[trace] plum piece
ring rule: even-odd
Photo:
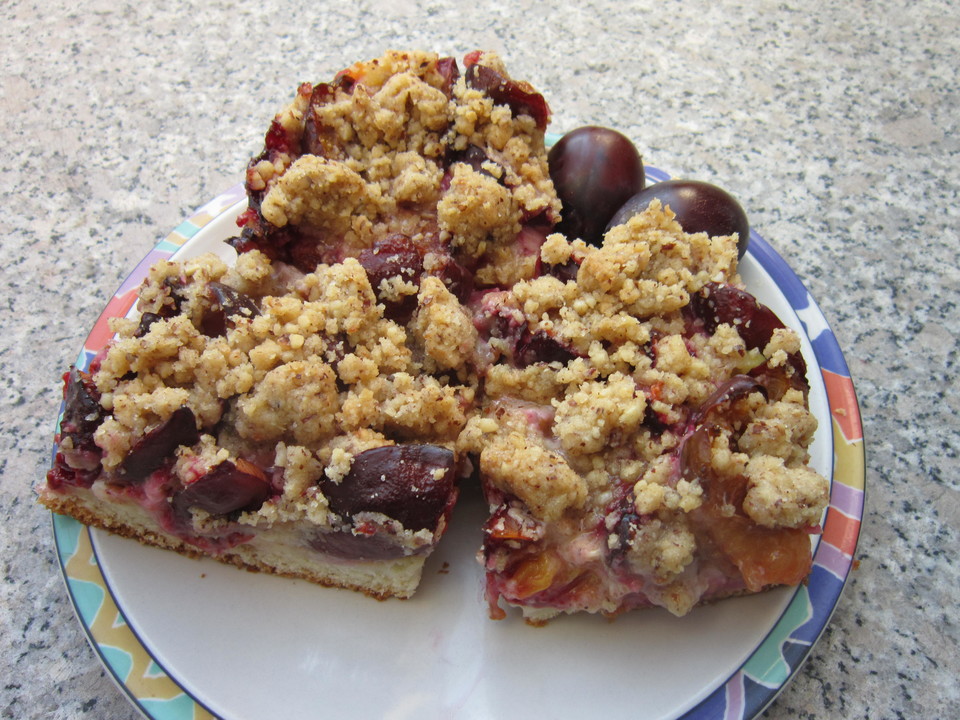
[[[478,146],[470,144],[465,150],[461,151],[451,152],[446,162],[450,166],[457,163],[462,163],[470,166],[472,170],[478,173],[490,177],[494,177],[502,186],[504,183],[504,176],[502,171],[500,177],[496,177],[488,170],[484,167],[484,163],[490,162],[490,159],[484,150]]]
[[[283,153],[292,154],[297,147],[297,141],[298,139],[294,133],[285,128],[278,118],[273,118],[264,139],[265,152],[277,154]]]
[[[800,390],[806,398],[810,388],[806,373],[806,363],[800,353],[794,353],[788,356],[787,363],[773,368],[768,364],[762,364],[751,370],[749,374],[763,386],[769,400],[774,402],[779,401],[787,390],[792,389]]]
[[[441,256],[438,260],[438,265],[432,270],[433,274],[441,280],[449,291],[463,304],[467,303],[474,289],[474,274],[466,267],[449,256]]]
[[[381,513],[399,522],[408,530],[434,529],[443,515],[451,508],[456,496],[455,486],[457,462],[453,452],[445,448],[431,445],[406,444],[380,447],[364,451],[355,456],[349,473],[338,483],[325,478],[321,487],[331,510],[346,519],[356,513],[369,512]]]
[[[329,261],[327,256],[334,241],[321,234],[288,225],[283,228],[270,230],[267,236],[269,242],[275,243],[278,249],[277,257],[305,273],[314,272],[319,264]]]
[[[69,437],[73,450],[94,452],[99,458],[99,450],[93,439],[93,434],[105,418],[100,403],[100,394],[93,382],[91,374],[74,367],[64,375],[64,410],[60,428],[61,442]]]
[[[69,464],[64,453],[56,453],[53,465],[46,475],[47,486],[51,489],[57,491],[66,486],[85,488],[90,488],[96,480],[100,476],[102,469],[98,462],[94,467],[88,469],[74,467]]]
[[[175,517],[182,520],[190,517],[190,508],[196,508],[214,515],[224,515],[237,511],[258,509],[272,493],[272,486],[263,471],[255,465],[239,458],[235,463],[231,461],[222,461],[208,472],[173,495],[172,506]]]
[[[184,292],[184,283],[179,279],[170,277],[164,280],[163,287],[167,294],[168,302],[164,301],[158,310],[158,313],[161,318],[171,317],[180,314],[183,303],[186,298]]]
[[[554,264],[540,263],[538,271],[538,275],[550,275],[557,278],[563,282],[576,281],[580,266],[581,265],[572,258],[561,264]]]
[[[543,330],[538,330],[532,333],[526,330],[517,342],[515,353],[515,362],[520,369],[539,362],[549,363],[556,362],[564,364],[579,356],[560,341]]]
[[[333,159],[339,159],[342,155],[342,148],[335,129],[323,122],[316,111],[316,107],[330,103],[336,96],[337,86],[326,83],[320,83],[312,87],[310,103],[304,119],[304,131],[300,143],[300,148],[303,153]]]
[[[468,85],[484,92],[497,104],[507,105],[515,116],[526,114],[533,118],[540,130],[545,129],[551,113],[543,96],[529,88],[525,83],[519,83],[506,77],[489,67],[478,64],[472,64],[466,69],[465,80]]]
[[[691,482],[698,480],[704,489],[705,499],[715,505],[731,505],[739,510],[746,492],[746,477],[735,474],[721,474],[715,471],[711,464],[713,439],[721,432],[720,426],[710,423],[706,423],[699,426],[682,440],[678,450],[680,477]]]
[[[299,132],[292,127],[285,127],[279,116],[273,119],[264,139],[264,152],[257,160],[268,159],[268,155],[274,157],[280,153],[294,154],[299,144]],[[310,83],[300,83],[296,93],[302,97],[310,97],[314,90]]]
[[[656,367],[658,359],[657,350],[656,352],[657,345],[664,336],[663,332],[655,328],[650,328],[650,338],[643,346],[643,352],[652,361],[652,367]]]
[[[331,532],[318,532],[309,541],[309,545],[316,550],[338,558],[349,559],[381,560],[402,557],[405,553],[404,547],[396,543],[394,539],[381,533],[377,534],[355,534],[349,531],[333,531]]]
[[[440,89],[448,98],[452,96],[454,86],[460,75],[459,67],[455,58],[451,57],[442,57],[437,60],[436,67],[437,71],[443,79],[443,83]]]
[[[403,323],[409,320],[417,306],[417,293],[402,296],[398,299],[385,295],[381,286],[384,280],[396,277],[405,282],[418,283],[423,270],[423,256],[410,237],[398,232],[376,242],[372,248],[366,249],[359,254],[358,261],[366,272],[372,288],[379,302],[385,305],[385,317]]]
[[[93,382],[90,374],[73,366],[63,377],[64,385],[64,406],[59,435],[59,450],[55,456],[53,465],[47,474],[47,485],[54,490],[69,486],[89,488],[101,473],[101,450],[94,441],[94,433],[104,419],[104,413],[99,403],[100,394]]]
[[[200,331],[210,337],[217,337],[225,335],[228,328],[235,327],[234,318],[238,316],[252,318],[259,315],[259,308],[257,303],[253,298],[219,282],[209,282],[207,288],[207,296],[211,304],[202,317]]]
[[[554,552],[548,549],[524,555],[518,562],[514,563],[506,571],[509,577],[509,590],[503,595],[510,601],[525,600],[535,595],[539,595],[542,602],[549,602],[551,598],[557,598],[567,589],[566,574],[567,564]],[[550,591],[549,596],[544,593]]]
[[[771,528],[759,526],[743,513],[742,505],[748,489],[747,477],[739,474],[717,473],[710,463],[713,434],[719,431],[716,426],[705,424],[683,440],[680,449],[680,465],[682,477],[689,480],[699,479],[704,492],[704,504],[698,512],[700,522],[713,543],[739,570],[748,590],[755,592],[772,585],[798,585],[809,573],[811,564],[810,541],[805,530],[792,528]]]
[[[746,375],[736,375],[718,387],[696,412],[691,416],[691,425],[697,425],[701,424],[724,405],[728,405],[756,391],[766,394],[765,389],[757,379]]]
[[[336,159],[340,156],[338,139],[333,128],[323,123],[319,118],[311,105],[307,112],[303,136],[301,140],[301,149],[304,154],[315,155],[320,157]]]
[[[608,553],[607,561],[612,567],[619,568],[626,566],[630,542],[635,538],[638,528],[651,521],[651,515],[639,515],[634,508],[634,498],[631,492],[624,500],[624,504],[618,515],[614,515],[616,520],[609,534],[617,539],[613,545],[607,544]]]
[[[265,145],[268,150],[272,150],[278,152],[285,152],[291,149],[290,138],[278,120],[274,119],[265,135]]]
[[[696,318],[702,321],[705,330],[712,334],[720,323],[734,324],[748,348],[754,348],[762,351],[773,335],[774,330],[786,327],[772,310],[758,302],[752,295],[733,286],[711,282],[706,284],[700,292],[692,296],[689,308]],[[802,355],[798,352],[790,355],[786,366],[775,368],[763,364],[750,371],[750,376],[758,380],[773,401],[780,398],[787,387],[794,387],[806,393],[809,387],[806,377],[807,369]]]
[[[162,319],[162,316],[156,313],[148,312],[141,313],[141,315],[137,329],[135,332],[135,337],[141,337],[145,336],[156,322]]]
[[[132,448],[119,467],[118,478],[130,482],[141,481],[161,467],[180,445],[191,446],[199,442],[199,434],[194,413],[190,408],[183,406],[177,410],[164,422],[144,435]]]
[[[349,94],[352,94],[357,84],[362,78],[357,75],[361,72],[355,65],[337,72],[331,84],[322,83],[330,88],[331,94],[334,90],[339,89]]]
[[[748,348],[762,350],[770,340],[775,330],[785,327],[773,311],[758,302],[754,296],[731,285],[709,282],[699,292],[691,297],[690,306],[695,315],[703,321],[705,330],[712,334],[721,323],[735,326]]]

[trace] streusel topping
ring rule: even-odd
[[[104,449],[103,466],[116,469],[135,442],[182,407],[189,408],[206,431],[201,437],[207,453],[222,460],[266,454],[266,464],[286,468],[287,495],[323,475],[340,477],[354,452],[408,439],[452,446],[475,401],[476,377],[470,373],[477,334],[463,310],[438,280],[423,283],[415,316],[406,328],[384,317],[363,268],[353,259],[306,274],[279,271],[264,254],[255,251],[245,254],[233,269],[211,254],[181,263],[161,262],[152,269],[142,291],[141,312],[153,321],[114,320],[118,336],[102,359],[94,379],[104,408],[111,413],[96,432],[97,443]],[[223,334],[205,334],[203,330],[227,302],[234,303]],[[447,371],[462,370],[462,381]]]
[[[359,253],[394,233],[408,236],[424,252],[441,249],[471,271],[480,285],[507,284],[534,274],[537,247],[521,247],[514,242],[526,221],[539,216],[551,224],[559,217],[559,204],[548,173],[542,128],[534,117],[494,101],[480,85],[472,65],[462,77],[451,59],[424,52],[390,52],[381,58],[346,69],[331,84],[302,85],[292,103],[277,115],[263,154],[251,162],[246,181],[259,213],[249,217],[245,242],[274,253],[283,245],[304,271],[316,259],[331,261]],[[490,52],[473,57],[474,65],[496,73],[503,83],[513,83],[498,56]]]

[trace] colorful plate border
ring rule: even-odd
[[[865,458],[861,418],[852,380],[841,350],[820,309],[795,273],[762,237],[752,230],[749,252],[772,277],[800,319],[811,342],[825,384],[834,440],[834,466],[830,501],[808,584],[800,587],[779,620],[742,667],[699,704],[681,716],[682,720],[741,720],[758,717],[796,673],[827,626],[852,569],[863,515],[865,480]],[[207,720],[216,717],[179,686],[155,660],[130,627],[99,568],[89,529],[69,517],[52,515],[53,534],[67,591],[89,642],[117,684],[143,714],[153,720]],[[84,370],[110,337],[109,318],[125,316],[134,303],[137,289],[153,263],[170,257],[202,228],[245,198],[243,186],[238,184],[199,209],[156,245],[129,275],[101,313],[75,363]],[[662,170],[646,166],[648,181],[659,182],[671,177]]]

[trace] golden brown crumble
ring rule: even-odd
[[[536,254],[517,257],[512,245],[524,219],[544,215],[555,222],[561,210],[547,168],[543,132],[531,117],[494,103],[485,92],[469,86],[462,75],[454,82],[440,71],[439,55],[421,52],[389,52],[382,58],[350,67],[340,75],[351,80],[349,85],[302,86],[293,101],[276,116],[275,125],[286,133],[282,148],[269,149],[248,168],[247,188],[262,196],[259,213],[270,228],[291,228],[306,235],[320,251],[354,255],[394,232],[445,246],[461,261],[475,267],[477,281],[484,284],[510,283],[533,274]],[[477,61],[508,76],[500,58],[485,52]],[[470,151],[483,155],[476,163],[457,160]]]
[[[352,258],[339,265],[318,267],[315,273],[290,276],[285,294],[255,296],[259,313],[235,316],[224,336],[206,336],[197,328],[213,303],[207,293],[208,282],[218,282],[242,292],[264,287],[263,278],[272,278],[271,291],[277,292],[277,275],[263,253],[249,252],[233,272],[215,256],[207,255],[180,263],[160,263],[143,285],[141,310],[148,312],[179,302],[182,314],[156,320],[141,337],[137,323],[124,320],[114,323],[118,332],[94,377],[110,416],[97,430],[96,440],[104,450],[104,468],[116,468],[137,439],[167,420],[179,407],[189,407],[203,427],[214,427],[223,419],[229,421],[218,439],[203,435],[204,451],[224,461],[261,446],[286,476],[285,498],[303,494],[321,475],[338,479],[346,473],[353,453],[391,442],[388,437],[450,444],[456,439],[474,402],[476,381],[465,374],[463,383],[430,376],[430,371],[462,367],[474,351],[476,332],[457,302],[438,281],[423,283],[418,316],[410,331],[383,317],[362,267]]]

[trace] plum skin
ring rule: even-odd
[[[673,179],[650,185],[628,199],[614,215],[607,226],[607,230],[628,221],[633,215],[645,210],[654,198],[659,199],[664,206],[669,206],[684,232],[691,234],[704,232],[712,237],[738,234],[738,258],[743,258],[749,242],[750,226],[745,212],[736,199],[720,187],[701,181],[693,180]]]
[[[645,172],[641,155],[631,141],[618,131],[598,126],[584,126],[565,134],[548,152],[548,161],[550,176],[562,205],[562,219],[556,229],[569,237],[579,237],[589,244],[599,245],[609,220],[627,199],[642,190],[645,184]]]
[[[364,512],[378,512],[400,522],[406,529],[416,531],[424,529],[434,530],[456,495],[457,460],[453,452],[447,448],[425,444],[386,445],[356,453],[350,471],[338,483],[324,477],[321,487],[332,511],[345,518]]]

